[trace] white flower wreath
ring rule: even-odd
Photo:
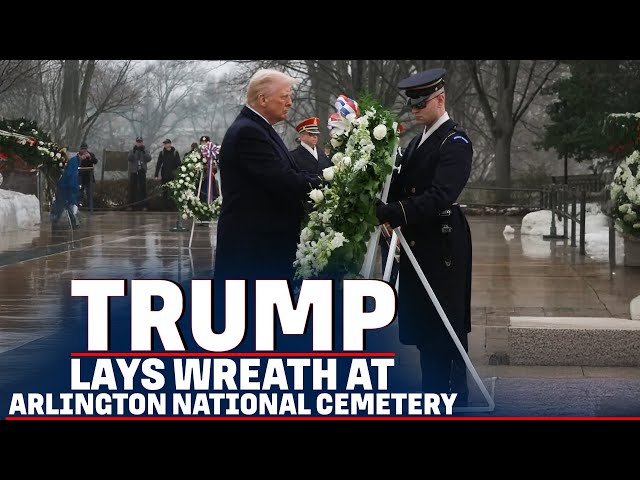
[[[610,186],[610,197],[613,203],[611,214],[614,219],[616,229],[631,236],[640,238],[640,150],[634,150],[633,153],[625,158],[617,168]]]
[[[184,156],[181,164],[178,168],[176,179],[167,183],[164,188],[169,188],[170,193],[176,204],[183,219],[193,218],[197,218],[201,220],[210,220],[215,219],[219,216],[221,207],[222,197],[218,196],[211,204],[201,200],[198,194],[198,187],[201,174],[206,174],[206,168],[208,160],[203,154],[201,149],[195,149]]]
[[[41,133],[34,128],[28,128],[34,124],[31,121],[26,123],[22,121],[18,124],[16,120],[2,120],[0,123],[0,153],[3,153],[5,149],[12,150],[18,147],[16,152],[19,156],[22,152],[29,152],[31,155],[22,155],[23,159],[30,160],[32,156],[38,158],[43,168],[53,178],[58,178],[65,166],[67,161],[66,148],[62,147],[56,143],[40,139]],[[34,166],[32,161],[26,161],[29,165]]]
[[[376,199],[393,167],[399,136],[398,123],[391,114],[370,98],[363,98],[359,104],[341,94],[336,102],[337,113],[332,115],[329,122],[332,150],[331,160],[334,165],[323,170],[324,179],[330,184],[309,193],[313,207],[301,232],[294,263],[296,279],[301,279],[325,276],[329,277],[352,278],[358,277],[367,250],[370,237],[378,223],[375,211]],[[360,106],[364,114],[360,116]]]
[[[610,143],[609,150],[613,155],[626,155],[616,169],[613,179],[609,186],[610,193],[611,207],[609,215],[613,218],[616,230],[631,237],[640,238],[640,113],[623,113],[621,114],[609,114],[605,120],[603,131]]]

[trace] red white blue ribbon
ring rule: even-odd
[[[207,183],[207,190],[206,195],[207,203],[210,204],[215,200],[214,196],[215,174],[215,167],[220,151],[220,146],[210,141],[201,146],[201,153],[207,161],[207,169],[206,173]]]
[[[335,103],[335,107],[338,113],[345,117],[351,114],[355,115],[357,119],[360,115],[360,111],[358,103],[354,100],[342,94],[337,99]]]

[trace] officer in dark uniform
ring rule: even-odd
[[[401,158],[399,171],[394,172],[387,204],[379,202],[377,209],[378,220],[395,228],[399,226],[438,301],[464,349],[468,351],[468,334],[471,329],[470,315],[472,250],[470,229],[463,211],[456,202],[469,178],[473,153],[472,144],[468,137],[449,117],[445,109],[445,69],[429,69],[402,80],[397,86],[408,96],[407,101],[418,124],[424,125],[424,129],[408,145]],[[423,391],[433,393],[457,393],[456,406],[464,405],[468,399],[465,362],[407,255],[402,251],[399,273],[398,316],[400,341],[404,344],[416,345],[420,353]]]
[[[94,168],[98,161],[96,155],[92,152],[88,150],[88,146],[86,142],[82,142],[80,146],[78,154],[80,159],[80,169],[78,174],[80,183],[80,190],[86,198],[87,205],[90,211],[93,212],[93,204],[92,187],[95,182]]]
[[[323,149],[316,148],[320,132],[318,127],[320,120],[318,117],[311,117],[299,123],[296,127],[297,133],[298,131],[300,146],[290,151],[301,171],[322,177],[322,170],[331,166],[331,162]]]

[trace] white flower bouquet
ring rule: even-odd
[[[633,237],[640,238],[640,150],[635,150],[630,155],[625,158],[617,168],[610,186],[610,197],[612,205],[610,214],[614,220],[615,229],[620,232],[629,235]]]
[[[616,230],[630,237],[640,239],[640,113],[633,114],[629,113],[622,114],[610,114],[605,121],[603,129],[606,137],[610,143],[609,148],[612,155],[626,155],[616,169],[613,179],[609,187],[611,204],[610,215],[613,219]]]
[[[33,168],[40,167],[54,181],[58,179],[64,169],[67,159],[67,149],[50,140],[49,134],[38,129],[37,124],[33,121],[22,119],[13,120],[5,119],[0,119],[0,161],[5,161],[7,166],[14,167],[15,158],[19,157],[23,163]]]
[[[301,231],[294,264],[297,279],[326,277],[335,278],[357,278],[363,263],[370,237],[378,223],[375,211],[376,200],[393,168],[399,135],[398,124],[393,115],[372,99],[363,97],[359,103],[341,94],[336,101],[337,112],[331,115],[328,123],[331,131],[331,158],[333,165],[323,170],[323,177],[329,183],[310,192],[309,196],[313,206]]]

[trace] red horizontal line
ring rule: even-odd
[[[265,421],[283,420],[292,421],[310,420],[314,421],[329,420],[345,421],[350,420],[363,420],[426,421],[508,421],[512,420],[519,421],[523,420],[528,421],[550,420],[559,421],[601,421],[605,420],[612,421],[640,420],[640,417],[486,417],[426,416],[395,416],[391,417],[379,416],[364,416],[353,417],[345,416],[341,417],[335,416],[315,416],[311,417],[297,416],[286,417],[282,416],[243,416],[234,417],[226,416],[215,417],[193,416],[164,416],[124,417],[105,417],[87,416],[83,417],[67,416],[7,416],[4,420],[23,421],[67,421],[71,420],[80,421],[94,420],[107,421],[153,421],[157,420],[166,421],[182,421],[186,420],[195,421],[254,421],[258,420]]]
[[[71,357],[394,357],[396,353],[390,352],[286,352],[72,352]]]

